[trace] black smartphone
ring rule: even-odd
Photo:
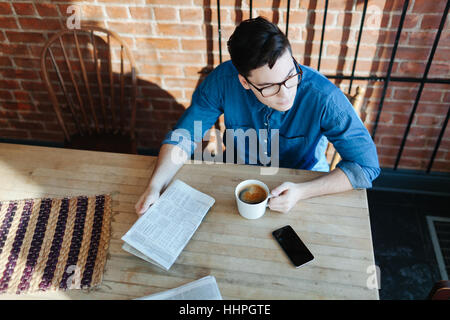
[[[290,225],[288,225],[276,230],[272,233],[274,237],[280,245],[296,268],[313,260],[315,258]]]

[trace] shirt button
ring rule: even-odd
[[[265,152],[263,153],[266,155],[269,153]]]
[[[267,143],[267,139],[264,139],[264,142]]]
[[[264,123],[265,126],[267,126],[267,123]]]

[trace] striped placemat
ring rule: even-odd
[[[0,293],[14,293],[19,294],[40,291],[91,288],[101,283],[104,268],[106,260],[110,237],[111,213],[111,195],[97,195],[95,196],[82,196],[58,199],[52,198],[17,200],[0,202]]]

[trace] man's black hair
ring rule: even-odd
[[[233,64],[241,75],[248,76],[251,70],[255,69],[268,64],[269,68],[273,67],[277,60],[284,52],[286,48],[292,53],[289,41],[283,32],[274,24],[262,17],[245,20],[240,23],[231,36],[227,43],[228,48],[231,58]]]

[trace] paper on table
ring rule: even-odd
[[[216,280],[214,276],[208,276],[181,286],[176,288],[165,291],[136,299],[137,300],[223,300],[217,284]]]
[[[175,180],[166,190],[156,202],[145,212],[122,238],[125,242],[123,249],[140,257],[150,262],[157,264],[167,270],[169,269],[188,242],[200,224],[206,214],[215,201],[213,198],[191,187],[185,183],[179,180]],[[139,255],[132,249],[139,251]],[[144,255],[147,259],[141,256]]]

